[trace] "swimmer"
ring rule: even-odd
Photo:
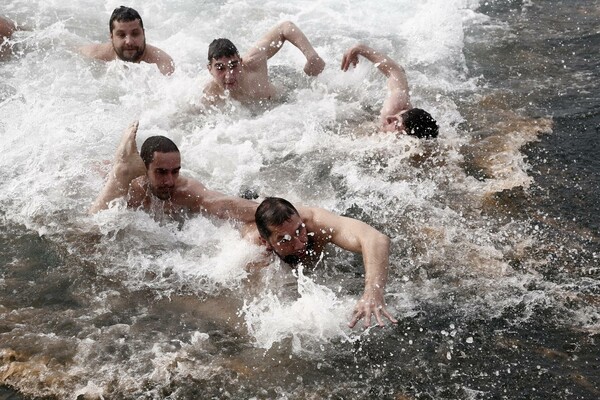
[[[14,22],[4,17],[0,16],[0,59],[10,54],[12,50],[9,41],[10,37],[11,38],[13,33],[17,30],[17,28]]]
[[[109,21],[110,43],[97,44],[93,44],[82,47],[80,50],[82,54],[88,57],[104,61],[112,61],[118,59],[128,62],[138,63],[143,62],[155,64],[163,75],[171,75],[174,71],[174,64],[172,59],[167,53],[156,47],[146,44],[145,33],[141,17],[137,11],[129,7],[121,6],[113,11]]]
[[[363,44],[358,44],[347,50],[343,57],[341,69],[346,72],[351,65],[356,66],[359,61],[359,55],[372,62],[387,78],[388,94],[380,113],[380,123],[383,130],[387,132],[396,132],[411,135],[420,138],[437,138],[439,128],[436,122],[429,113],[419,108],[413,108],[410,101],[408,82],[403,68],[387,56]]]
[[[398,321],[386,310],[384,299],[384,293],[388,273],[390,241],[388,237],[365,223],[354,219],[337,215],[320,208],[296,207],[282,198],[268,197],[258,206],[255,216],[255,223],[244,225],[243,234],[246,239],[256,244],[265,246],[268,252],[275,255],[292,267],[301,263],[306,266],[314,266],[321,256],[325,246],[330,243],[349,251],[362,254],[365,273],[365,283],[363,295],[355,307],[352,318],[348,325],[352,329],[362,318],[365,329],[369,327],[373,316],[379,326],[384,326],[384,317],[394,324]]]
[[[232,98],[241,102],[249,102],[255,100],[264,100],[273,99],[277,94],[274,86],[269,82],[267,61],[277,53],[287,40],[298,48],[305,56],[307,61],[304,67],[304,72],[310,76],[318,76],[323,70],[326,64],[317,53],[301,30],[291,22],[287,21],[279,24],[267,33],[241,58],[236,47],[230,40],[222,38],[213,40],[208,49],[208,69],[213,79],[204,89],[204,97],[206,102],[213,104],[221,102],[227,91]]]
[[[179,149],[171,140],[163,136],[151,136],[143,144],[139,155],[136,146],[136,136],[139,124],[136,120],[125,130],[106,184],[88,211],[91,214],[108,208],[111,201],[126,195],[128,208],[142,209],[152,214],[168,215],[176,220],[191,213],[203,213],[221,218],[231,218],[247,223],[253,222],[257,203],[237,197],[230,196],[208,189],[200,182],[180,175],[181,161]]]

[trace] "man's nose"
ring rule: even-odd
[[[176,179],[174,175],[172,174],[168,174],[165,178],[165,185],[170,186],[174,186],[175,181]]]
[[[297,251],[305,249],[306,241],[304,238],[300,237],[296,237],[294,241],[294,250]]]

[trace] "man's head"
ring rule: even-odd
[[[130,62],[139,62],[143,56],[146,48],[145,33],[141,17],[137,11],[128,7],[122,6],[115,9],[112,14],[109,21],[110,38],[114,49],[119,59]]]
[[[305,256],[307,251],[308,237],[306,227],[295,207],[285,199],[273,197],[266,197],[258,207],[255,214],[255,219],[258,231],[268,250],[272,250],[276,254],[285,262],[292,265],[297,264],[301,258]]]
[[[439,128],[434,118],[429,113],[422,109],[418,108],[410,108],[412,109],[401,111],[400,113],[386,117],[384,130],[395,131],[420,138],[434,138],[438,136]]]
[[[235,88],[242,68],[242,60],[236,47],[230,40],[222,38],[212,40],[208,50],[208,69],[217,84],[224,89],[229,90]]]
[[[140,155],[147,169],[147,176],[150,189],[155,196],[162,200],[167,200],[171,198],[175,188],[181,166],[180,152],[174,142],[163,136],[150,136],[143,144],[141,148]]]

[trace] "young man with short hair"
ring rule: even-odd
[[[108,176],[107,182],[89,210],[90,214],[108,208],[111,201],[122,196],[127,196],[127,207],[132,208],[141,208],[147,212],[167,215],[177,220],[191,213],[204,213],[222,218],[232,218],[246,223],[253,222],[257,203],[237,197],[229,196],[206,188],[201,182],[180,175],[181,161],[179,149],[171,140],[163,136],[153,136],[144,141],[140,155],[137,151],[136,136],[139,123],[135,121],[124,133],[116,154],[112,169]]]
[[[321,208],[311,207],[295,207],[284,198],[268,197],[258,206],[255,216],[255,224],[246,225],[244,229],[245,237],[252,242],[266,246],[267,250],[278,256],[281,260],[294,267],[300,263],[311,268],[321,257],[325,246],[330,243],[350,251],[362,254],[365,273],[365,285],[363,295],[355,307],[351,322],[348,324],[352,329],[361,318],[365,328],[370,327],[373,315],[379,326],[384,326],[383,317],[394,323],[398,323],[385,307],[384,292],[388,274],[390,241],[388,237],[367,224],[358,220],[334,214]]]
[[[151,45],[146,45],[145,32],[141,17],[137,11],[128,7],[122,6],[115,9],[112,14],[109,21],[110,43],[88,45],[81,48],[81,52],[85,55],[89,57],[104,61],[112,61],[118,59],[128,62],[138,63],[143,62],[155,64],[163,75],[171,75],[174,71],[174,64],[172,58],[166,53],[160,49]]]
[[[427,111],[417,108],[413,108],[410,101],[409,88],[405,72],[402,67],[387,56],[363,44],[357,44],[348,50],[343,56],[341,69],[346,72],[351,65],[356,66],[359,61],[359,55],[370,61],[387,77],[388,95],[380,112],[380,122],[383,130],[411,135],[420,138],[434,138],[438,136],[439,127],[433,117]]]
[[[298,48],[305,56],[307,61],[304,68],[305,73],[310,76],[315,76],[321,73],[325,67],[325,63],[314,49],[306,37],[296,25],[289,21],[285,21],[276,26],[268,32],[242,57],[233,43],[227,39],[216,39],[210,44],[208,54],[208,69],[213,79],[204,89],[205,98],[208,103],[213,104],[221,102],[226,93],[234,99],[241,102],[247,102],[273,99],[277,94],[275,87],[269,82],[267,61],[278,52],[285,42],[288,41]]]

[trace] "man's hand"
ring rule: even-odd
[[[320,74],[324,70],[325,64],[324,60],[317,54],[315,52],[315,55],[309,58],[306,63],[304,67],[304,71],[307,75],[312,76],[316,76]]]
[[[383,298],[383,289],[377,288],[366,289],[362,297],[358,302],[354,309],[352,321],[348,325],[351,329],[355,326],[359,320],[363,319],[363,324],[365,329],[371,325],[371,316],[374,314],[378,324],[381,327],[385,326],[381,315],[386,317],[391,323],[396,324],[397,320],[386,310]]]
[[[341,68],[345,73],[349,69],[350,65],[356,67],[359,61],[358,56],[362,54],[362,49],[360,45],[356,45],[346,51],[344,55],[342,61]]]

